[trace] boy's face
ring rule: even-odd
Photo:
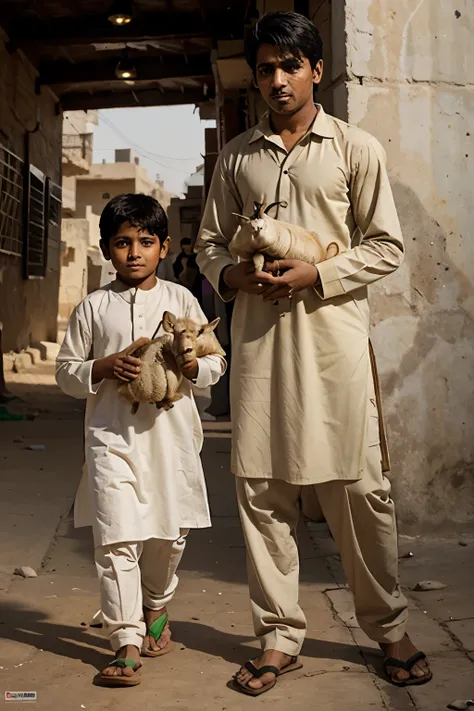
[[[278,46],[263,44],[258,48],[255,80],[264,100],[273,112],[280,114],[292,115],[308,104],[313,102],[313,86],[321,81],[323,66],[322,59],[317,64],[313,71],[309,61],[306,57],[295,57],[291,55],[283,55]]]
[[[166,257],[169,247],[169,237],[162,245],[156,235],[151,235],[145,231],[141,231],[127,222],[122,224],[116,235],[112,237],[108,246],[101,243],[101,248],[105,258],[110,259],[116,271],[125,283],[133,285],[140,284],[150,276],[154,276],[160,260]]]

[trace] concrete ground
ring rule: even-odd
[[[145,659],[142,684],[135,689],[106,689],[92,686],[93,676],[111,656],[100,630],[85,626],[98,608],[98,589],[92,558],[92,543],[89,529],[74,530],[69,511],[77,485],[82,461],[82,405],[63,397],[54,386],[51,365],[43,364],[29,372],[10,376],[10,387],[39,413],[33,422],[0,423],[1,488],[0,521],[0,691],[36,691],[38,696],[35,708],[52,711],[146,708],[186,711],[235,711],[251,707],[271,707],[273,711],[323,709],[439,711],[455,700],[474,698],[474,540],[467,538],[451,540],[401,539],[401,555],[415,554],[400,561],[402,583],[409,595],[411,612],[410,630],[414,641],[430,655],[435,678],[428,686],[396,689],[381,678],[381,655],[357,626],[338,556],[324,524],[309,523],[301,526],[301,602],[308,616],[309,631],[302,658],[304,669],[281,679],[272,691],[254,700],[237,693],[226,686],[239,664],[256,654],[247,593],[244,548],[235,506],[232,477],[229,473],[229,440],[225,425],[208,434],[203,454],[213,516],[213,529],[191,533],[181,568],[181,585],[170,609],[175,652],[160,659]],[[410,591],[420,580],[438,580],[448,587],[431,593]],[[14,567],[28,564],[39,572],[38,578],[24,579],[12,575]],[[26,450],[28,444],[44,444],[43,451]]]

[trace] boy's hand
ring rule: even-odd
[[[113,376],[123,381],[128,382],[137,378],[141,371],[141,359],[128,355],[117,354],[113,366]]]
[[[116,353],[104,358],[96,360],[93,365],[92,380],[94,384],[104,379],[118,379],[125,382],[129,382],[137,378],[141,370],[141,363],[140,359],[121,353]]]
[[[195,380],[199,372],[199,367],[197,359],[194,360],[179,367],[183,376],[189,380]]]

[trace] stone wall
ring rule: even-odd
[[[61,271],[59,301],[59,311],[58,315],[61,322],[67,321],[75,306],[87,295],[88,287],[88,257],[89,235],[89,224],[87,220],[81,219],[67,218],[62,220],[62,235],[63,251],[61,257]]]
[[[336,113],[375,135],[386,148],[391,178],[407,247],[406,261],[400,271],[371,289],[373,338],[381,373],[392,456],[394,489],[402,530],[419,532],[444,527],[461,527],[474,523],[474,373],[471,360],[474,343],[474,239],[472,221],[474,173],[474,48],[472,40],[473,5],[467,0],[345,0],[344,32],[332,33],[333,52],[345,57],[345,80],[334,87],[333,96]],[[342,4],[333,1],[333,10]],[[332,75],[341,69],[333,66]]]
[[[48,89],[43,88],[40,95],[36,96],[34,88],[35,71],[19,51],[11,55],[6,51],[4,43],[0,41],[0,143],[23,159],[25,132],[38,128],[30,137],[30,162],[55,182],[60,183],[61,161],[61,116],[56,114],[54,98]],[[0,253],[0,320],[4,323],[3,350],[19,350],[34,342],[46,340],[52,341],[56,339],[56,323],[59,283],[59,251],[51,242],[46,277],[42,279],[23,280],[21,258]]]

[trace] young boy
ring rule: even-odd
[[[77,398],[86,398],[85,439],[86,462],[75,505],[75,526],[93,525],[96,565],[100,581],[102,618],[116,657],[99,676],[99,683],[110,686],[130,686],[140,683],[140,655],[159,656],[172,650],[166,608],[178,586],[176,571],[185,547],[185,538],[190,528],[210,527],[210,519],[204,477],[199,455],[202,444],[202,429],[193,397],[193,384],[198,390],[214,385],[225,371],[225,360],[217,355],[198,359],[183,368],[182,398],[167,412],[142,403],[136,415],[131,414],[131,406],[118,395],[118,382],[135,379],[140,371],[140,360],[120,353],[139,337],[154,337],[166,309],[178,317],[188,316],[201,323],[207,321],[196,300],[184,287],[157,279],[154,272],[169,250],[166,213],[154,198],[140,194],[124,194],[113,198],[104,209],[100,220],[101,248],[106,259],[110,259],[117,273],[116,280],[86,297],[73,312],[57,362],[57,382],[65,393]]]

